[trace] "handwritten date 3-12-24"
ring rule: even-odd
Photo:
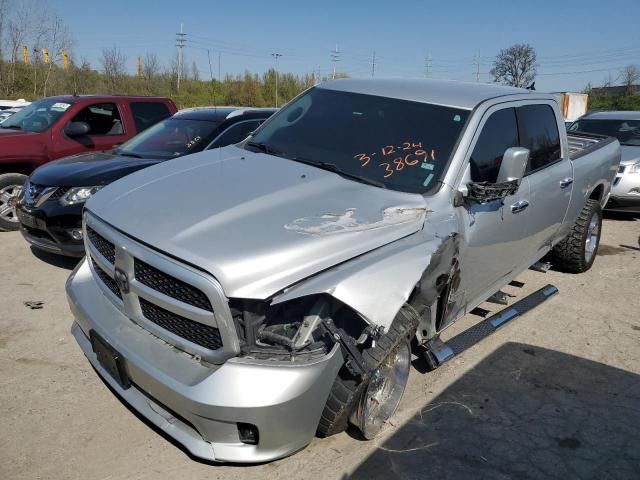
[[[389,178],[397,172],[404,170],[405,167],[412,167],[422,163],[426,163],[430,160],[436,161],[434,148],[429,152],[422,147],[422,142],[402,142],[401,146],[391,145],[386,145],[371,153],[359,153],[353,156],[361,163],[362,168],[368,167],[373,157],[380,153],[380,159],[388,160],[377,164],[382,168],[384,172],[383,178]]]

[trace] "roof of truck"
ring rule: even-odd
[[[592,112],[588,113],[581,118],[585,119],[615,120],[640,120],[640,111],[602,111],[598,112]]]
[[[170,101],[167,97],[154,96],[132,95],[60,95],[56,96],[46,97],[46,99],[68,103],[74,103],[83,100],[96,100],[100,101],[102,100],[106,101],[110,100],[119,99],[152,100],[165,102]]]
[[[491,84],[429,79],[378,79],[373,78],[369,79],[341,79],[326,82],[318,85],[318,88],[357,93],[449,106],[467,109],[472,109],[484,101],[492,98],[510,95],[534,94],[539,92],[518,88]]]
[[[211,106],[207,107],[198,107],[182,109],[175,114],[174,118],[181,117],[179,118],[198,120],[213,120],[220,121],[237,116],[262,113],[267,117],[274,113],[278,109],[270,108],[238,107],[230,106],[224,106],[216,107]]]

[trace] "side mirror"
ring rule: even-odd
[[[530,153],[529,149],[520,147],[512,147],[505,150],[497,178],[496,183],[515,182],[519,184],[523,177],[525,172]]]
[[[528,149],[519,147],[512,147],[505,150],[498,175],[495,183],[483,182],[471,182],[466,185],[465,192],[461,191],[459,195],[454,199],[454,206],[462,206],[465,197],[477,203],[485,203],[495,200],[505,198],[516,193],[526,170],[530,152]]]
[[[75,122],[71,122],[66,126],[64,131],[67,136],[72,138],[77,137],[83,136],[89,134],[91,129],[88,123],[80,121]]]

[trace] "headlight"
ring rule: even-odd
[[[82,203],[89,199],[89,198],[104,186],[94,186],[92,187],[74,187],[68,190],[66,194],[60,198],[60,202],[64,205],[72,205]]]
[[[631,165],[628,170],[628,173],[640,173],[640,161],[639,161],[636,163]]]

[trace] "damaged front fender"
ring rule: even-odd
[[[444,240],[434,236],[424,238],[426,232],[422,231],[382,247],[320,273],[289,288],[279,295],[273,298],[272,305],[305,296],[326,293],[346,304],[360,314],[368,323],[388,329],[403,304],[407,302],[415,287],[421,280],[430,263],[433,254],[438,251]]]

